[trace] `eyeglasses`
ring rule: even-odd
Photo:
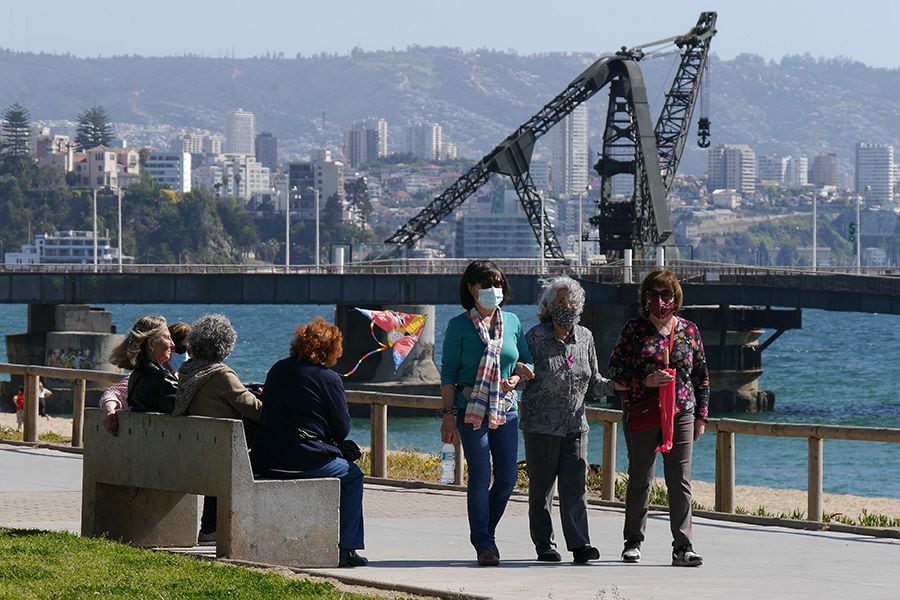
[[[674,297],[674,293],[670,290],[661,290],[651,289],[646,292],[647,299],[654,299],[659,298],[666,302],[671,301]]]

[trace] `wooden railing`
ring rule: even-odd
[[[99,371],[28,365],[0,363],[0,373],[24,376],[25,405],[24,416],[23,440],[27,442],[38,442],[37,430],[40,382],[40,378],[73,381],[73,397],[72,446],[81,448],[83,437],[83,422],[87,381],[95,382],[105,387],[122,379],[122,374]]]
[[[715,511],[734,513],[735,467],[735,434],[788,438],[806,438],[808,446],[808,521],[821,522],[823,509],[824,440],[849,440],[900,444],[900,429],[756,422],[733,419],[710,419],[706,432],[716,433]],[[82,429],[86,384],[87,380],[107,386],[120,380],[121,374],[96,371],[0,363],[0,373],[24,376],[26,401],[24,441],[37,442],[37,432],[39,381],[41,377],[74,381],[72,446],[80,447],[82,443]],[[347,391],[348,403],[370,405],[371,443],[371,476],[381,478],[387,478],[388,408],[437,410],[442,404],[439,397],[408,395],[366,391]],[[588,421],[602,424],[601,474],[601,499],[615,501],[616,453],[617,428],[622,421],[621,410],[587,408]],[[463,482],[463,452],[458,440],[456,446],[455,482]],[[436,435],[440,423],[435,419]]]

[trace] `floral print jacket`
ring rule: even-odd
[[[670,350],[670,368],[676,369],[676,404],[678,412],[693,410],[696,418],[707,419],[709,400],[709,376],[703,344],[696,324],[676,316],[674,350],[669,348],[669,336],[660,334],[655,325],[649,319],[642,317],[629,320],[624,326],[609,361],[609,376],[615,381],[628,387],[625,402],[630,404],[658,398],[658,388],[647,388],[642,384],[646,376],[659,369],[665,368],[663,350]]]

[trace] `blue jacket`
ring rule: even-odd
[[[291,358],[286,358],[276,363],[268,372],[264,386],[261,413],[252,451],[254,467],[259,470],[274,469],[289,471],[304,471],[318,468],[342,455],[335,444],[345,440],[350,430],[350,418],[342,381],[339,375],[330,369]]]

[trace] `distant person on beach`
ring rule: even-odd
[[[533,366],[531,356],[520,321],[516,315],[501,308],[510,297],[510,288],[506,277],[493,261],[477,260],[470,263],[461,278],[459,287],[460,301],[464,311],[449,321],[444,338],[441,371],[441,438],[444,443],[453,443],[460,438],[468,465],[467,503],[470,538],[480,566],[497,566],[501,560],[494,534],[517,480],[518,428],[517,395],[515,389],[521,378],[514,371],[518,362]]]
[[[174,346],[164,316],[145,316],[138,320],[127,334],[124,340],[111,351],[110,362],[118,367],[133,370],[128,379],[128,390],[126,401],[130,410],[144,412],[159,412],[170,414],[174,408],[177,379],[168,364]]]
[[[522,367],[522,378],[528,380],[520,404],[520,426],[523,432],[528,479],[529,526],[538,561],[559,562],[562,558],[556,547],[551,516],[555,483],[558,487],[560,517],[567,548],[573,555],[574,562],[580,564],[601,558],[599,551],[591,545],[588,528],[586,481],[588,469],[587,450],[589,428],[585,410],[585,400],[613,394],[613,382],[600,374],[592,332],[578,323],[584,308],[585,292],[578,282],[566,275],[545,281],[538,305],[539,323],[525,334],[534,362],[534,372]]]
[[[220,314],[210,314],[202,317],[191,327],[188,341],[192,356],[180,367],[173,416],[193,415],[243,420],[248,447],[252,447],[253,435],[260,417],[261,401],[243,385],[234,371],[223,362],[233,352],[237,335],[228,318]],[[215,542],[217,525],[217,503],[215,497],[206,495],[198,540],[201,544]]]
[[[700,566],[703,559],[692,548],[691,465],[693,443],[703,435],[708,415],[709,382],[706,358],[698,327],[693,323],[675,315],[683,305],[683,293],[676,276],[668,270],[654,270],[645,277],[639,288],[639,317],[626,321],[609,361],[609,376],[627,390],[623,394],[623,426],[628,453],[628,478],[622,559],[627,563],[640,562],[649,505],[650,487],[653,481],[657,448],[663,453],[665,481],[669,497],[670,528],[673,538],[672,566]],[[660,388],[674,380],[670,370],[674,370],[675,391],[674,416],[668,423],[661,415]],[[667,430],[672,437],[666,445]]]
[[[53,395],[53,392],[44,386],[43,382],[39,382],[39,390],[38,394],[39,404],[39,415],[49,420],[49,416],[46,407],[46,398],[47,398]]]
[[[170,361],[170,366],[171,370],[177,373],[183,363],[190,358],[190,348],[189,337],[192,327],[187,323],[181,322],[177,322],[169,326],[169,331],[173,341],[174,347]]]
[[[340,567],[363,567],[368,561],[356,551],[364,547],[363,494],[363,473],[356,464],[343,456],[340,446],[346,443],[350,430],[350,416],[341,376],[331,369],[342,354],[342,334],[337,327],[319,318],[297,329],[290,346],[290,356],[275,363],[269,371],[264,384],[262,410],[251,454],[255,472],[260,477],[270,479],[292,479],[326,477],[340,478]]]
[[[17,431],[21,431],[23,427],[24,423],[25,400],[24,389],[23,387],[19,387],[17,393],[13,396],[12,400],[16,413],[16,417]]]

